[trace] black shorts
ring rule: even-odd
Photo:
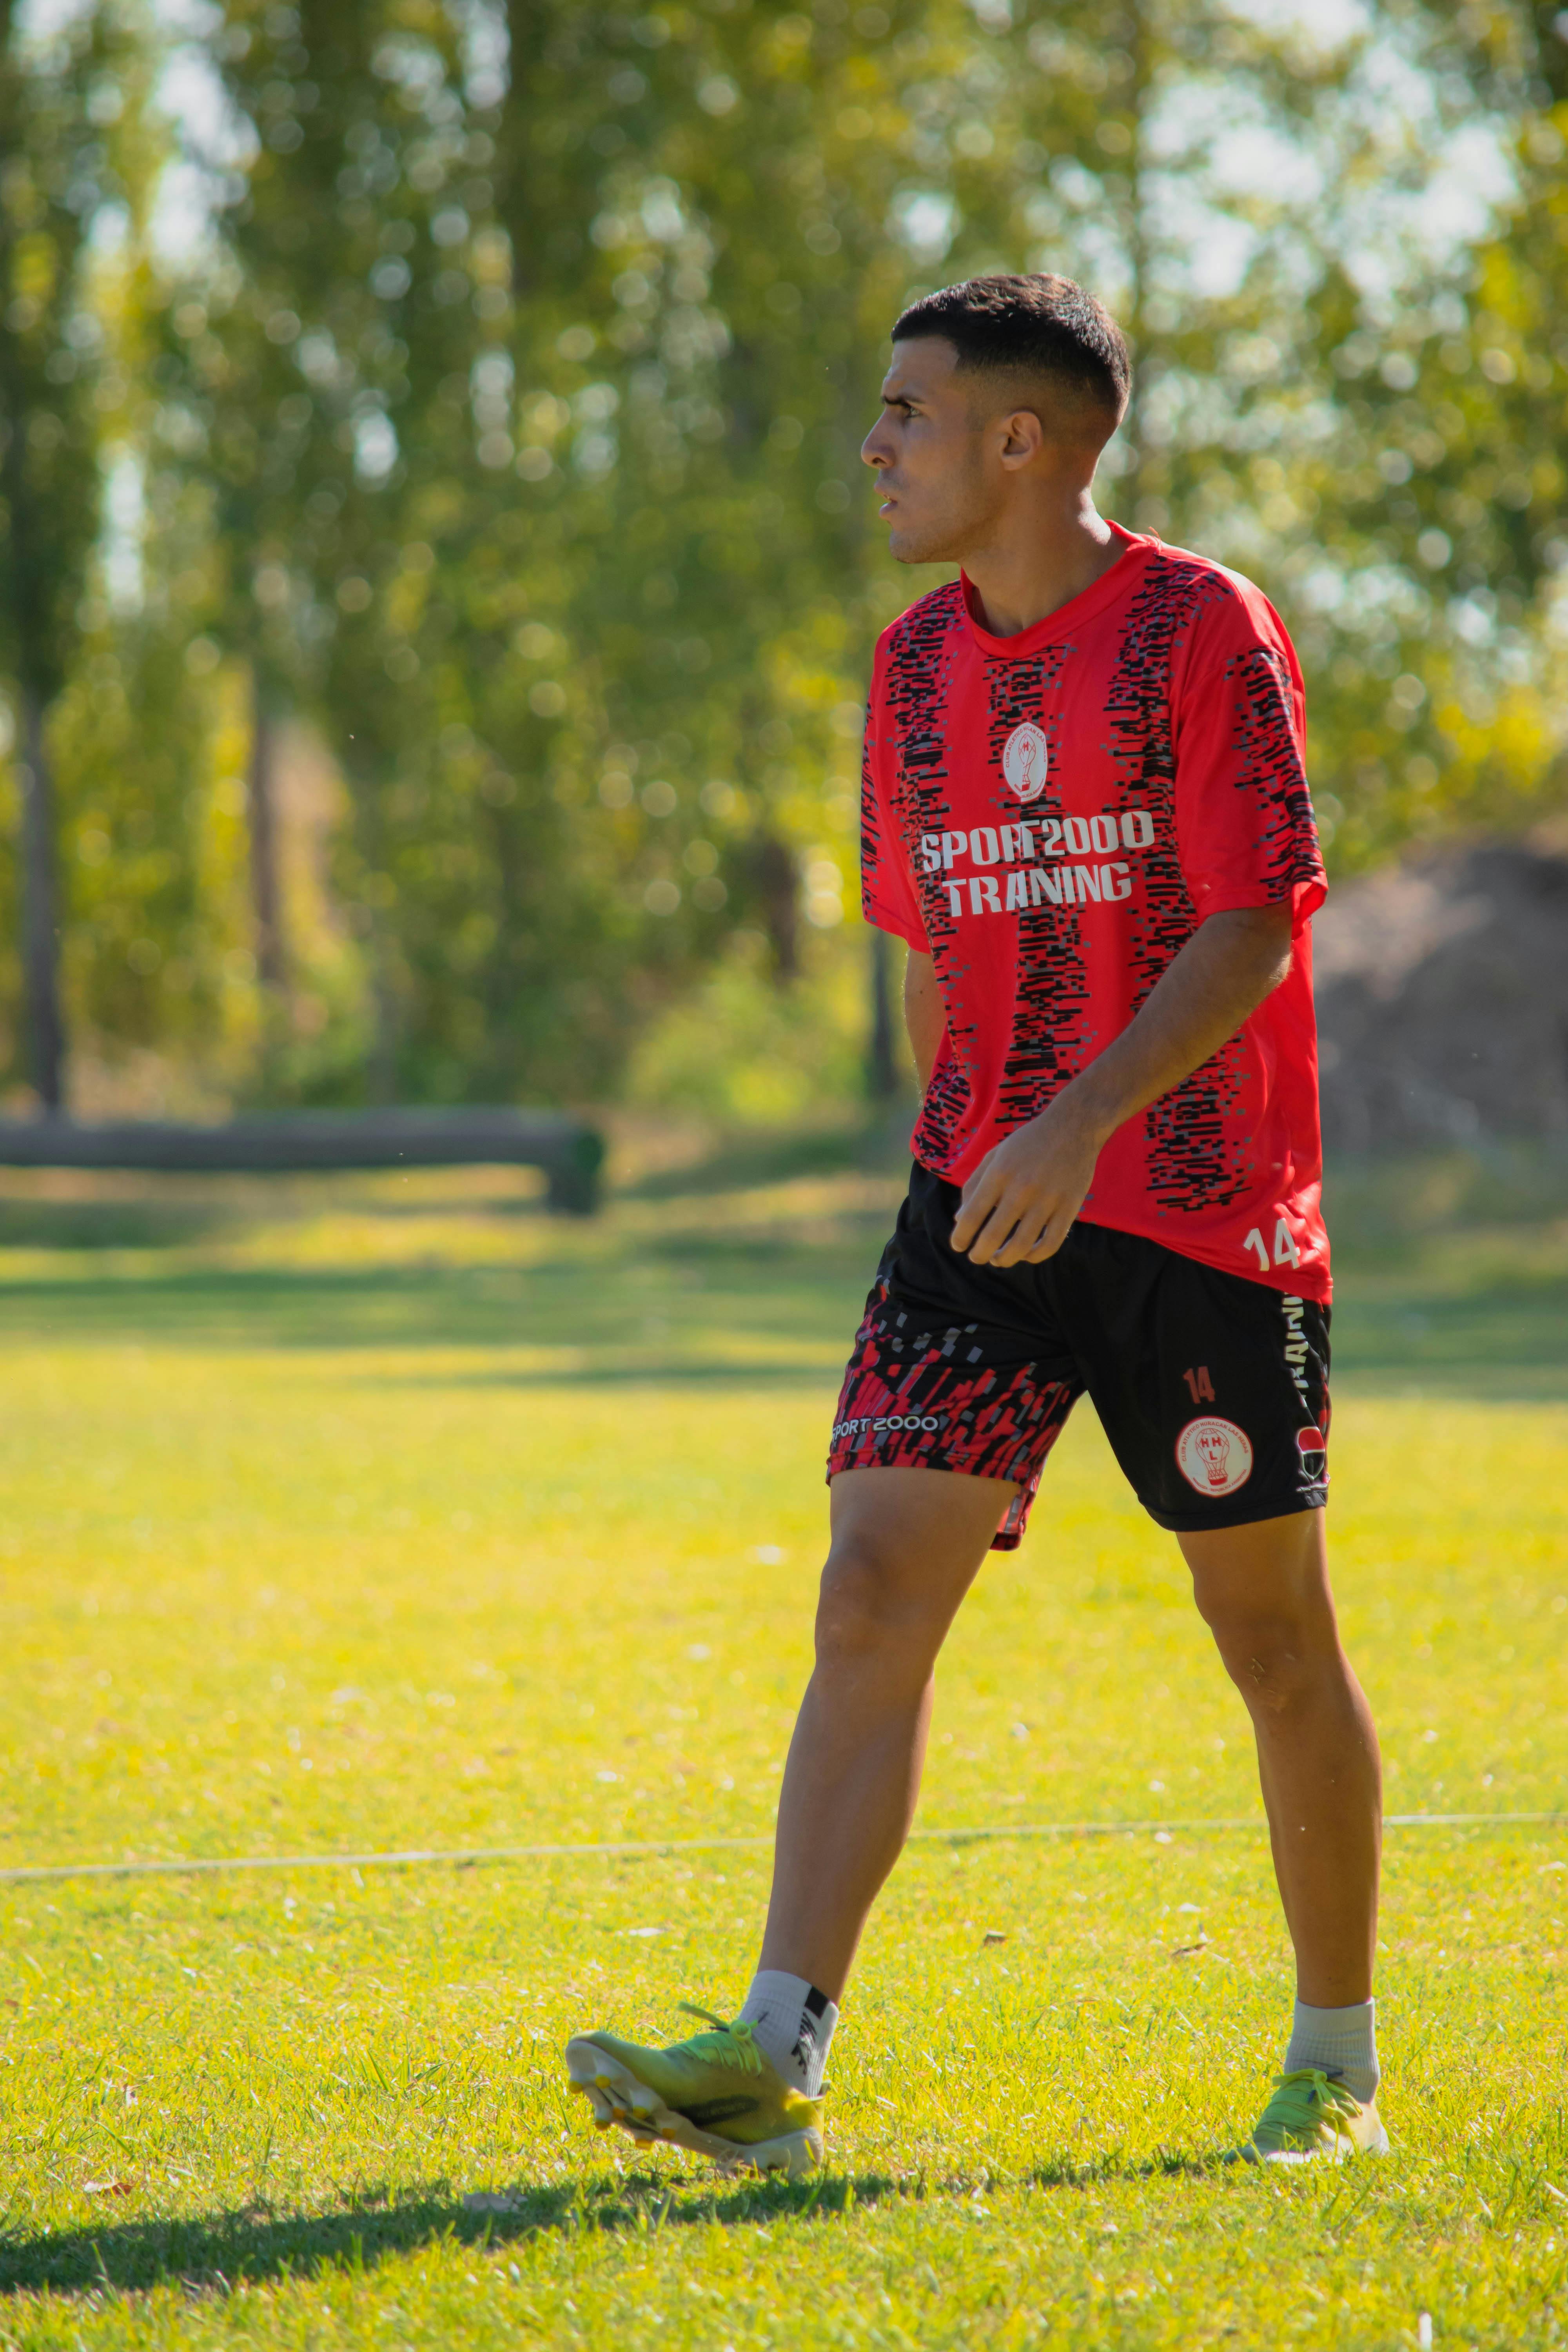
[[[862,1466],[918,1466],[1016,1482],[1020,1490],[1003,1516],[993,1549],[1018,1543],[1048,1454],[1079,1396],[1088,1390],[1121,1466],[1151,1517],[1179,1533],[1230,1526],[1322,1507],[1326,1500],[1330,1351],[1328,1307],[1193,1260],[1144,1237],[1079,1222],[1055,1256],[1039,1265],[977,1266],[950,1245],[961,1190],[917,1162],[847,1365],[833,1431],[827,1476]]]

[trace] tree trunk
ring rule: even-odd
[[[367,1073],[369,1098],[377,1107],[392,1107],[397,1102],[397,1068],[400,1036],[400,1006],[393,974],[392,945],[384,915],[378,909],[374,912],[370,936],[372,963],[373,1034]]]
[[[765,833],[755,842],[752,852],[753,872],[765,929],[772,949],[775,978],[785,984],[793,982],[799,972],[798,882],[795,857],[786,844],[773,835]]]
[[[867,1063],[867,1089],[871,1101],[879,1107],[891,1101],[898,1090],[898,1072],[895,1059],[891,977],[892,942],[888,933],[874,927],[870,929],[869,984],[871,1014]]]
[[[1132,142],[1126,167],[1126,247],[1130,281],[1125,331],[1131,346],[1134,375],[1132,402],[1121,431],[1132,462],[1129,482],[1129,520],[1139,531],[1151,526],[1138,515],[1138,506],[1146,496],[1158,496],[1166,485],[1167,470],[1162,460],[1152,465],[1144,426],[1151,391],[1161,371],[1149,344],[1145,316],[1149,287],[1149,244],[1145,215],[1147,131],[1152,102],[1152,41],[1148,0],[1133,0],[1130,47],[1134,68],[1130,100],[1133,116]]]
[[[276,723],[268,705],[259,670],[253,669],[253,706],[250,752],[247,773],[247,813],[253,919],[258,971],[263,984],[280,992],[287,982],[280,899],[276,798]]]
[[[365,944],[372,1030],[364,1071],[369,1101],[379,1107],[395,1106],[402,1021],[395,958],[395,931],[382,888],[384,877],[383,823],[373,759],[365,760],[363,741],[343,761],[351,797],[355,840],[365,877],[362,904],[363,938]]]
[[[37,692],[24,688],[24,759],[21,766],[25,984],[33,1082],[45,1117],[59,1116],[63,1107],[64,1034],[59,1004],[54,797],[44,738],[44,707]]]

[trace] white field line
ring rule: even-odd
[[[162,1874],[191,1874],[219,1872],[472,1864],[534,1859],[616,1856],[649,1857],[673,1853],[770,1849],[773,1842],[771,1835],[515,1845],[446,1850],[404,1850],[375,1853],[173,1859],[47,1865],[35,1864],[0,1869],[0,1883]],[[1262,1831],[1267,1824],[1260,1815],[1233,1818],[1021,1823],[915,1829],[909,1841],[957,1844],[983,1840],[1040,1837],[1097,1837],[1151,1834],[1161,1839],[1199,1832]],[[1568,1825],[1568,1811],[1385,1814],[1384,1827]]]

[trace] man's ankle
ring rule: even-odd
[[[1375,2035],[1375,2000],[1328,2009],[1305,2004],[1297,1998],[1285,2063],[1285,2072],[1317,2065],[1365,2105],[1375,2097],[1380,2077]]]
[[[806,1979],[779,1969],[758,1970],[737,2021],[750,2024],[755,2040],[785,2082],[814,2098],[820,2093],[830,2043],[838,2016],[837,2007]]]

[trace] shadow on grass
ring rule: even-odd
[[[580,2236],[651,2233],[661,2229],[718,2222],[725,2227],[847,2215],[856,2208],[923,2191],[884,2175],[822,2175],[814,2182],[754,2181],[741,2186],[648,2173],[625,2180],[516,2189],[503,2210],[477,2211],[438,2181],[393,2204],[368,2191],[328,2214],[288,2216],[255,2207],[191,2217],[78,2228],[28,2236],[0,2234],[0,2294],[143,2291],[170,2281],[223,2288],[281,2278],[306,2279],[329,2270],[357,2273],[438,2241],[495,2253],[549,2231]]]
[[[852,1333],[865,1293],[864,1268],[856,1261],[844,1269],[798,1252],[740,1267],[744,1285],[676,1283],[615,1263],[600,1267],[195,1270],[127,1278],[0,1282],[0,1306],[9,1332],[58,1340],[130,1337],[197,1346],[275,1347],[324,1351],[369,1346],[624,1345],[651,1315],[671,1334],[697,1321],[812,1337],[830,1330],[837,1340]]]
[[[848,1129],[732,1141],[700,1166],[647,1176],[626,1197],[689,1207],[671,1228],[631,1232],[607,1220],[554,1238],[534,1256],[470,1264],[432,1256],[393,1263],[168,1264],[159,1250],[240,1216],[259,1231],[269,1220],[266,1187],[221,1202],[155,1198],[72,1202],[0,1199],[0,1247],[29,1239],[78,1250],[77,1264],[0,1279],[0,1309],[14,1341],[148,1341],[174,1346],[297,1350],[561,1348],[578,1362],[470,1372],[504,1386],[625,1389],[645,1381],[711,1389],[735,1378],[788,1384],[830,1377],[851,1339],[886,1232],[882,1212],[845,1207],[816,1225],[786,1216],[734,1230],[710,1206],[721,1194],[797,1175],[871,1164],[881,1148],[867,1131]],[[1333,1222],[1342,1275],[1334,1321],[1335,1375],[1366,1391],[1514,1403],[1568,1398],[1568,1176],[1555,1159],[1508,1160],[1509,1191],[1493,1169],[1450,1158],[1336,1174]],[[832,1360],[813,1370],[780,1357],[801,1341],[825,1346]],[[720,1360],[719,1333],[756,1353],[743,1367]],[[286,1224],[299,1207],[293,1193],[279,1191],[271,1221]],[[376,1199],[376,1215],[424,1213]],[[133,1261],[105,1262],[109,1244],[138,1253]]]
[[[1445,1297],[1419,1294],[1392,1298],[1367,1296],[1352,1274],[1344,1279],[1335,1309],[1333,1340],[1336,1374],[1385,1392],[1411,1391],[1505,1402],[1546,1401],[1568,1396],[1568,1284],[1558,1278],[1496,1282],[1468,1297]]]
[[[225,1206],[169,1202],[121,1200],[58,1202],[46,1200],[0,1199],[0,1248],[63,1251],[153,1251],[192,1246],[229,1234],[243,1222],[237,1212]]]
[[[914,1109],[912,1102],[884,1117],[847,1125],[725,1138],[700,1163],[651,1172],[620,1187],[620,1197],[632,1201],[660,1202],[757,1188],[805,1177],[837,1175],[847,1172],[905,1173],[909,1166],[908,1133]]]
[[[495,2210],[479,2210],[443,2181],[431,2182],[393,2203],[374,2188],[350,2193],[334,2212],[289,2215],[261,2205],[182,2219],[147,2220],[25,2235],[0,2231],[0,2296],[40,2293],[96,2294],[144,2290],[173,2281],[223,2289],[275,2279],[309,2279],[329,2271],[364,2274],[382,2263],[440,2241],[494,2255],[543,2235],[647,2237],[665,2229],[716,2224],[728,2228],[848,2219],[858,2208],[944,2201],[961,2212],[989,2191],[961,2181],[931,2182],[923,2170],[909,2175],[824,2173],[803,2182],[647,2172],[546,2187],[515,2187],[494,2193]],[[1112,2152],[1084,2161],[1068,2156],[1034,2167],[1014,2185],[1054,2191],[1080,2190],[1121,2179],[1214,2181],[1216,2170],[1236,2165],[1234,2153],[1193,2157],[1165,2152],[1132,2164]]]
[[[695,1237],[584,1264],[557,1259],[524,1267],[213,1268],[0,1282],[0,1308],[13,1340],[148,1342],[231,1349],[267,1348],[325,1355],[348,1349],[561,1349],[598,1358],[597,1362],[439,1371],[440,1383],[619,1388],[655,1381],[709,1388],[734,1379],[788,1383],[829,1378],[858,1322],[874,1244],[737,1245],[731,1239]],[[1460,1297],[1399,1286],[1380,1295],[1352,1272],[1342,1284],[1334,1320],[1335,1376],[1367,1391],[1521,1403],[1568,1398],[1568,1283],[1558,1277],[1484,1281]],[[773,1353],[780,1342],[825,1346],[834,1360],[814,1368]],[[756,1350],[752,1362],[715,1357],[708,1343],[719,1328]]]

